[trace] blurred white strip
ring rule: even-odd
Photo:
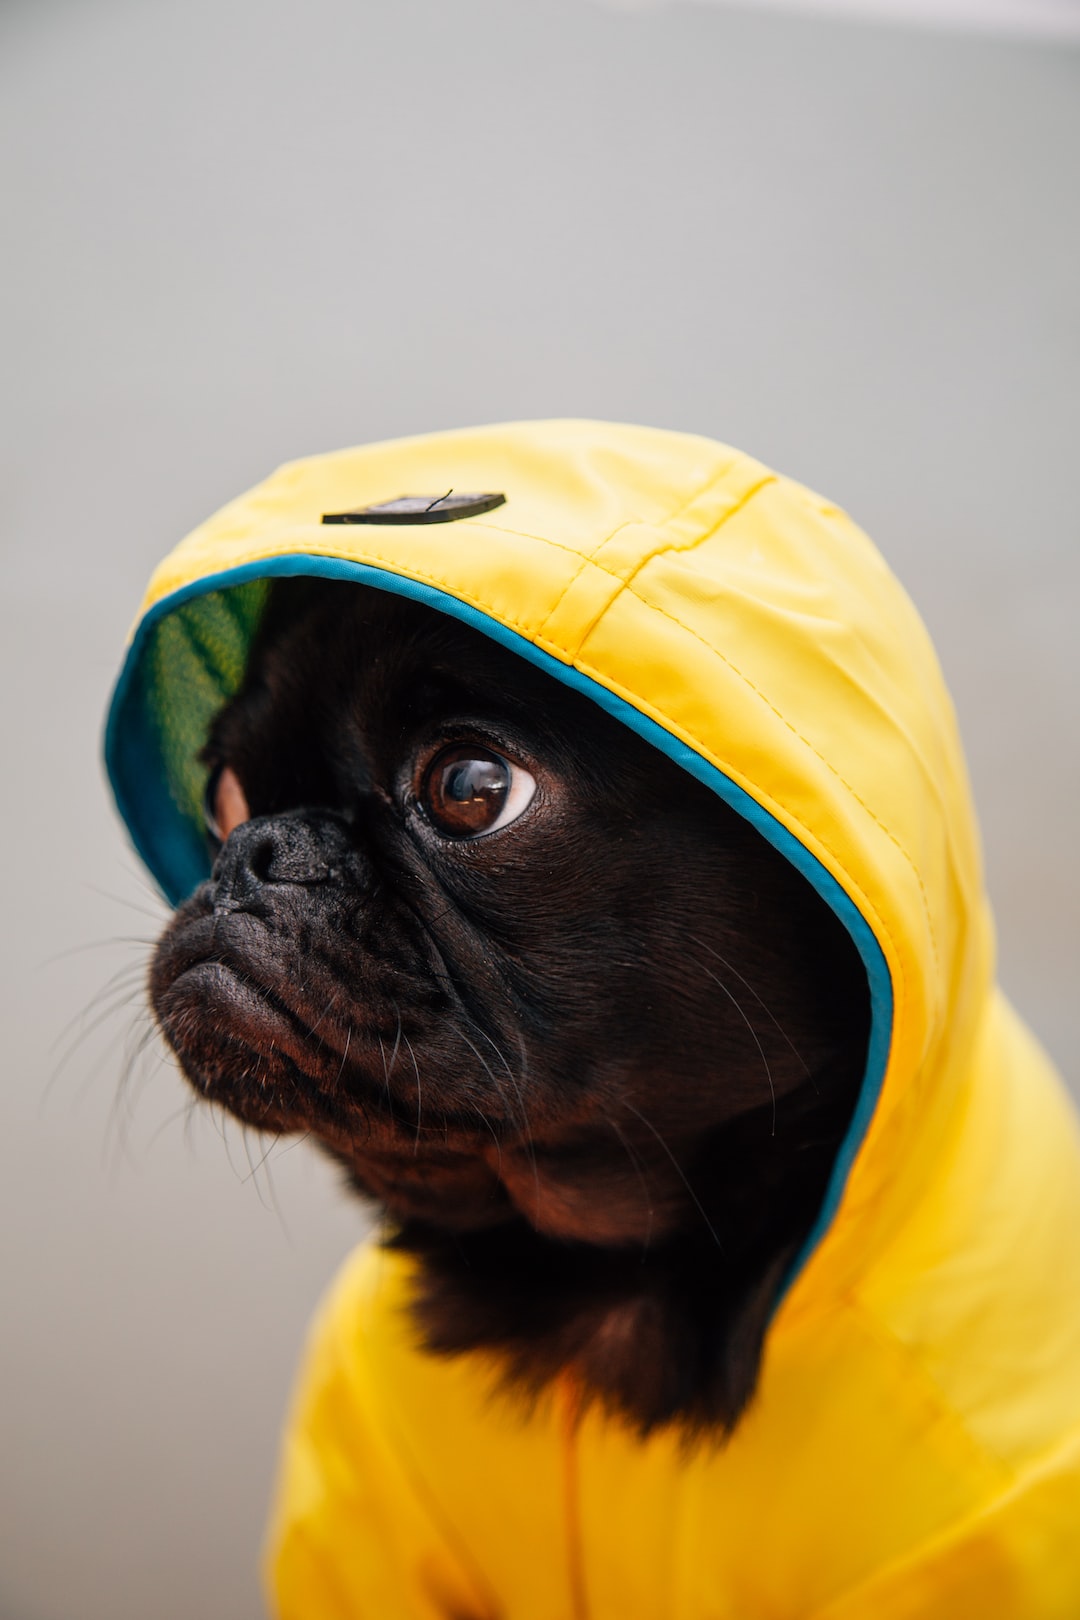
[[[904,24],[916,27],[985,32],[1032,38],[1072,40],[1080,41],[1080,0],[694,0],[694,4],[733,5],[743,9],[770,10]],[[598,0],[609,9],[629,11],[653,10],[682,0]]]

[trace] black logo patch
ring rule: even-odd
[[[342,512],[323,514],[321,521],[325,524],[424,524],[449,522],[487,512],[505,503],[506,497],[501,493],[458,493],[452,489],[441,495],[407,495],[385,502]]]

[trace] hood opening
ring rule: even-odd
[[[743,788],[656,721],[598,681],[542,649],[520,633],[447,592],[384,569],[338,557],[301,553],[274,556],[202,578],[155,602],[139,624],[114,692],[105,734],[105,764],[119,811],[137,850],[171,905],[179,904],[211,870],[201,813],[207,771],[198,758],[212,718],[239,688],[250,648],[274,578],[307,576],[358,583],[409,598],[451,616],[492,639],[590,699],[708,787],[745,819],[801,873],[844,925],[862,960],[869,988],[871,1020],[865,1072],[849,1127],[838,1152],[817,1219],[776,1300],[778,1308],[829,1230],[880,1096],[892,1036],[893,1001],[890,977],[880,944],[858,907],[817,857]]]

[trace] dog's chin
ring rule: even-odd
[[[245,1125],[276,1134],[308,1134],[345,1167],[352,1188],[385,1211],[394,1225],[417,1223],[451,1233],[477,1233],[521,1221],[542,1237],[609,1250],[646,1245],[676,1229],[687,1215],[683,1186],[653,1187],[645,1197],[639,1175],[627,1178],[623,1141],[601,1129],[553,1131],[544,1140],[522,1135],[474,1110],[471,1117],[416,1107],[416,1101],[391,1090],[387,1052],[358,1019],[346,1049],[314,1040],[301,1011],[289,1004],[287,984],[270,985],[220,943],[216,954],[207,956],[205,936],[193,950],[190,931],[176,925],[159,950],[151,979],[156,1018],[189,1081],[203,1097],[224,1107]]]
[[[573,1093],[541,1116],[544,1085],[534,1076],[535,1101],[528,1124],[508,1111],[489,1074],[468,1074],[431,1019],[423,1014],[423,986],[415,976],[408,1004],[383,960],[368,959],[351,983],[286,919],[223,906],[214,884],[207,884],[182,905],[160,941],[150,968],[150,993],[158,1023],[190,1083],[201,1095],[259,1131],[310,1136],[346,1168],[352,1188],[387,1211],[392,1224],[422,1223],[452,1233],[482,1232],[504,1224],[523,1223],[544,1238],[614,1249],[647,1245],[679,1227],[688,1213],[687,1187],[663,1157],[646,1170],[650,1143],[628,1150],[625,1138],[605,1121],[602,1107]],[[478,1034],[464,1054],[478,1064]]]
[[[577,1178],[581,1146],[519,1140],[478,1117],[470,1122],[444,1115],[420,1117],[384,1086],[357,1084],[356,1069],[366,1043],[358,1030],[349,1064],[349,1095],[342,1092],[342,1056],[328,1049],[322,1062],[300,1015],[289,1007],[281,992],[256,982],[244,967],[218,957],[197,959],[154,987],[158,1021],[188,1080],[203,1097],[224,1107],[241,1122],[264,1132],[310,1135],[344,1167],[354,1191],[386,1211],[392,1223],[429,1225],[450,1233],[480,1232],[522,1220],[538,1234],[555,1240],[615,1249],[649,1242],[677,1226],[684,1213],[681,1197],[642,1197],[639,1186],[608,1186]]]
[[[332,1053],[319,1064],[299,1020],[279,995],[256,983],[238,967],[221,960],[202,960],[182,969],[155,997],[158,1020],[189,1081],[205,1099],[220,1104],[245,1125],[279,1134],[310,1133],[344,1165],[355,1190],[387,1211],[393,1220],[430,1222],[450,1231],[481,1231],[514,1217],[514,1209],[500,1181],[467,1137],[455,1146],[451,1129],[444,1125],[433,1140],[433,1129],[399,1114],[384,1093],[380,1111],[369,1098],[363,1105],[334,1093],[332,1069],[342,1064]]]

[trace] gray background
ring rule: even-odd
[[[151,1046],[124,1068],[145,1027],[138,982],[161,913],[113,821],[97,765],[100,721],[127,627],[152,564],[189,526],[287,457],[398,433],[518,416],[595,415],[695,430],[730,440],[830,494],[872,532],[928,617],[960,710],[981,810],[1006,985],[1076,1081],[1079,871],[1074,838],[1077,768],[1080,55],[1070,46],[675,4],[655,10],[509,0],[37,2],[0,11],[0,148],[3,248],[3,838],[5,1067],[0,1085],[2,1366],[0,1370],[0,1613],[8,1620],[215,1620],[260,1612],[252,1567],[290,1373],[313,1301],[363,1223],[313,1152],[264,1149],[189,1105],[182,1083]]]

